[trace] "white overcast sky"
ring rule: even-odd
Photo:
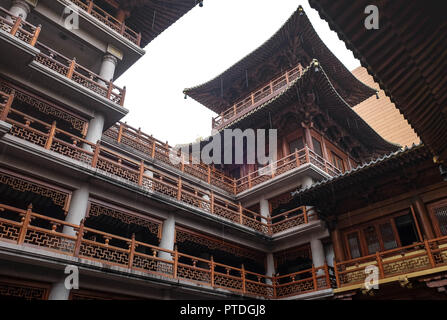
[[[204,0],[204,5],[201,9],[198,5],[161,34],[145,48],[147,54],[115,82],[119,85],[128,87],[125,105],[130,111],[123,121],[136,128],[141,127],[142,131],[172,145],[192,142],[198,138],[208,136],[211,132],[211,119],[215,114],[190,98],[184,100],[183,89],[201,84],[213,78],[255,49],[275,33],[297,8],[301,4],[318,34],[329,48],[350,71],[361,65],[338,37],[319,16],[316,10],[311,8],[306,0],[299,2],[295,0]]]

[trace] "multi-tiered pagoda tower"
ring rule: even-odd
[[[445,244],[431,233],[430,242],[423,242],[422,234],[430,234],[431,223],[424,202],[430,202],[430,214],[439,218],[436,233],[444,232],[442,192],[446,188],[427,161],[428,153],[423,146],[404,151],[382,139],[351,108],[376,92],[358,81],[323,44],[300,6],[275,35],[257,49],[214,79],[184,92],[217,113],[211,125],[221,134],[225,128],[278,129],[278,161],[267,168],[259,164],[196,164],[183,156],[178,164],[171,161],[177,149],[120,121],[128,111],[125,107],[125,88],[119,88],[112,82],[144,54],[143,47],[200,1],[185,0],[173,3],[137,1],[0,0],[0,151],[0,295],[26,299],[112,299],[153,298],[157,299],[206,298],[312,299],[338,297],[361,287],[364,274],[356,259],[362,258],[371,263],[371,251],[383,279],[394,267],[421,256],[423,270],[438,268],[445,262]],[[383,227],[382,238],[375,238],[360,225],[394,211],[381,207],[407,206],[406,196],[412,199],[410,211],[392,217],[396,223]],[[67,283],[67,276],[74,276],[79,272],[79,289]],[[409,257],[397,258],[399,248],[410,244]],[[407,169],[410,164],[417,164],[417,169]],[[350,220],[352,209],[357,219]],[[392,230],[396,242],[389,239]],[[362,244],[356,247],[355,236]]]

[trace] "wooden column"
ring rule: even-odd
[[[308,147],[312,150],[314,150],[313,141],[312,143],[312,138],[310,130],[310,126],[302,123],[302,125],[304,132],[305,141]]]
[[[327,150],[326,143],[326,141],[323,134],[322,136],[322,148],[323,156],[327,161],[331,163],[330,155],[329,154]]]
[[[335,229],[331,231],[331,237],[333,245],[334,251],[335,259],[338,263],[345,260],[345,254],[344,254],[342,238],[339,229]]]
[[[285,137],[282,140],[282,158],[286,157],[288,154],[288,150],[287,141]],[[290,151],[292,151],[291,149]]]
[[[428,240],[435,238],[433,227],[430,221],[429,215],[425,206],[425,205],[419,195],[412,200],[412,204],[416,214],[418,218],[419,218],[422,225],[422,229],[425,236]]]

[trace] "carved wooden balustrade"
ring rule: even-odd
[[[189,160],[179,157],[177,165],[173,163],[170,158],[170,154],[177,154],[169,144],[156,139],[152,136],[144,133],[139,129],[136,129],[124,123],[118,123],[107,130],[104,135],[111,138],[117,142],[130,147],[143,153],[155,159],[163,162],[193,176],[220,188],[230,193],[234,193],[235,179],[227,176],[223,172],[219,171],[214,167],[201,163],[196,164]]]
[[[76,59],[70,59],[53,50],[39,42],[38,42],[36,46],[41,52],[36,56],[35,61],[64,76],[71,80],[121,106],[125,105],[124,104],[126,89],[125,87],[122,89],[114,85],[112,81],[102,78],[98,75],[76,63]]]
[[[83,220],[79,226],[33,212],[30,204],[26,210],[0,204],[0,237],[2,241],[39,248],[58,253],[129,269],[202,284],[214,288],[222,288],[240,294],[262,297],[272,299],[312,292],[324,289],[331,288],[330,269],[327,265],[283,276],[271,277],[245,270],[244,266],[238,268],[216,262],[212,258],[208,260],[144,243],[136,240],[134,234],[130,239],[86,227]]]
[[[365,267],[372,266],[377,267],[379,272],[379,280],[419,271],[435,268],[447,265],[447,236],[433,239],[403,247],[397,248],[350,260],[337,263],[334,262],[334,266],[337,285],[338,288],[364,283],[365,279],[368,275],[365,271]]]
[[[317,214],[314,209],[307,209],[306,206],[301,206],[277,215],[268,218],[270,228],[272,234],[278,233],[291,228],[301,225],[306,224],[310,221],[318,219]]]
[[[341,171],[325,159],[319,156],[312,150],[306,146],[300,150],[295,150],[295,152],[277,161],[247,175],[241,178],[236,180],[236,193],[240,193],[266,181],[270,180],[281,174],[297,168],[304,164],[311,163],[315,165],[332,176],[334,176],[341,173]]]
[[[8,94],[4,92],[0,91],[0,120],[5,121],[8,113],[9,113],[12,103],[14,99],[14,95],[12,94]]]
[[[304,71],[300,63],[299,65],[271,81],[260,89],[253,92],[246,98],[236,103],[231,107],[216,117],[212,119],[212,128],[218,130],[222,128],[226,123],[239,117],[272,98],[289,86],[289,84],[301,76],[305,70]]]
[[[106,25],[113,30],[132,42],[140,47],[141,41],[141,33],[137,33],[125,24],[125,22],[122,22],[117,19],[97,5],[91,0],[64,0],[68,5],[73,4],[77,6],[91,15]]]
[[[35,46],[41,30],[41,26],[35,26],[25,21],[20,17],[16,17],[8,11],[1,7],[0,8],[0,29],[25,42],[32,46]]]

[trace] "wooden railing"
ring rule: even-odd
[[[295,152],[275,162],[248,174],[248,175],[236,180],[236,194],[240,193],[266,181],[270,180],[281,174],[297,168],[304,164],[311,163],[315,165],[327,173],[333,176],[341,173],[341,171],[325,159],[319,156],[306,145],[302,150],[295,150]]]
[[[239,117],[272,98],[284,90],[292,82],[298,78],[301,77],[304,71],[300,63],[299,65],[271,81],[266,85],[259,89],[253,92],[248,96],[235,104],[230,108],[223,112],[212,120],[212,128],[218,130],[222,128],[226,123]]]
[[[371,266],[377,267],[379,272],[379,280],[419,271],[426,270],[447,265],[447,236],[444,237],[428,240],[403,247],[401,247],[354,259],[337,263],[334,261],[334,266],[337,285],[338,288],[364,283],[365,279],[368,275],[365,271],[366,267]]]
[[[106,25],[113,30],[132,42],[139,46],[141,45],[141,33],[137,33],[125,24],[125,23],[118,20],[110,14],[97,5],[91,0],[67,0],[65,2],[74,4],[94,17]]]
[[[123,107],[124,104],[126,89],[125,87],[122,89],[114,85],[112,81],[102,78],[98,75],[76,63],[76,59],[70,59],[53,50],[39,42],[38,42],[36,46],[41,52],[36,56],[35,61],[64,76],[72,80],[86,88]]]
[[[235,179],[227,176],[222,172],[211,166],[202,163],[196,164],[188,159],[181,158],[178,164],[174,165],[170,158],[170,154],[174,154],[173,148],[169,144],[156,139],[152,136],[144,133],[139,129],[136,129],[124,123],[118,123],[107,130],[104,135],[111,138],[117,142],[139,151],[154,159],[158,160],[176,168],[184,172],[222,189],[230,193],[234,193]]]
[[[272,234],[278,233],[291,228],[301,225],[306,224],[313,220],[317,220],[318,218],[317,214],[314,209],[307,209],[306,206],[301,206],[277,215],[268,218],[268,223],[271,229]]]
[[[32,46],[35,46],[41,30],[41,26],[35,26],[25,21],[20,17],[16,17],[8,11],[1,7],[0,8],[0,29],[25,42]]]
[[[166,249],[135,240],[135,234],[130,239],[86,227],[83,220],[80,225],[73,224],[33,212],[30,204],[27,209],[20,209],[0,203],[0,237],[2,241],[40,248],[58,253],[120,267],[175,279],[179,279],[197,283],[214,288],[226,289],[235,293],[273,299],[302,294],[330,288],[332,284],[330,270],[327,265],[317,268],[313,268],[288,275],[270,277],[245,270],[243,265],[239,268],[216,262],[212,258],[209,260]]]

